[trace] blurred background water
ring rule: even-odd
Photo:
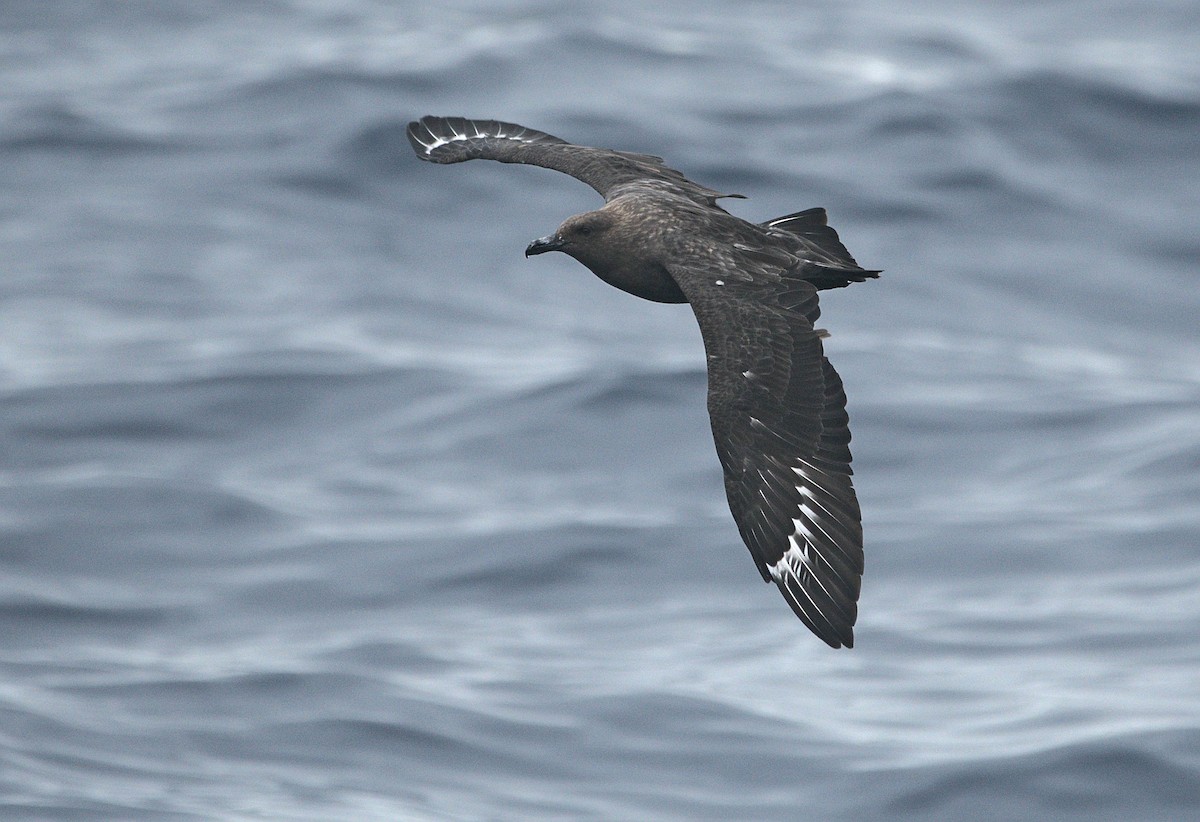
[[[1200,527],[1200,17],[1193,2],[871,2],[627,3],[146,0],[119,4],[11,0],[0,5],[0,811],[2,819],[539,820],[543,819],[1184,820],[1200,807]],[[697,181],[750,196],[727,207],[753,221],[821,204],[857,259],[885,276],[823,298],[828,352],[847,384],[868,555],[856,649],[834,653],[809,634],[758,575],[729,518],[704,410],[704,356],[689,309],[636,301],[563,256],[523,259],[524,244],[599,201],[587,187],[550,171],[485,163],[438,168],[412,158],[403,124],[425,113],[507,118],[580,142],[660,154]]]

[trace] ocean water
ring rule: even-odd
[[[4,820],[1185,820],[1200,806],[1200,19],[1193,2],[853,3],[618,3],[160,0],[115,4],[13,0],[0,5],[0,812]],[[810,635],[757,573],[729,517],[704,409],[704,354],[688,307],[647,304],[608,287],[563,255],[523,259],[526,242],[600,202],[586,186],[546,170],[481,163],[435,168],[412,157],[403,124],[425,113],[509,119],[581,142],[660,154],[700,183],[749,196],[728,208],[751,220],[823,205],[855,257],[883,279],[823,295],[828,354],[846,381],[868,557],[855,650],[834,652]]]

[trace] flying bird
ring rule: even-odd
[[[861,513],[853,486],[846,396],[839,376],[824,355],[822,340],[828,333],[813,326],[819,317],[818,291],[878,277],[879,271],[860,268],[828,224],[824,208],[813,208],[754,224],[730,214],[716,203],[726,195],[693,182],[655,156],[573,144],[543,132],[507,122],[428,116],[407,125],[407,135],[419,159],[444,164],[480,159],[539,166],[565,173],[593,187],[606,201],[602,208],[569,217],[552,233],[527,245],[526,256],[559,250],[578,260],[604,281],[635,296],[662,303],[689,303],[698,322],[707,356],[709,413],[729,506],[740,533],[765,581],[775,583],[802,623],[831,647],[852,647],[863,564]]]

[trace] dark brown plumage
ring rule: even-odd
[[[528,245],[526,256],[557,250],[573,256],[606,282],[647,300],[690,303],[699,324],[708,359],[710,419],[733,518],[765,581],[774,581],[800,619],[831,647],[852,646],[863,563],[861,516],[851,480],[848,419],[842,381],[823,354],[822,332],[813,328],[819,314],[817,292],[879,276],[857,265],[817,207],[755,225],[727,213],[716,201],[726,195],[692,182],[653,156],[571,144],[547,134],[510,123],[426,116],[408,126],[408,137],[420,159],[441,164],[483,159],[540,166],[564,172],[590,185],[607,200],[603,208],[568,218],[557,231]]]

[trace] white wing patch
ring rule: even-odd
[[[813,566],[811,539],[801,519],[795,519],[793,523],[797,531],[789,537],[789,547],[782,557],[768,569],[773,579],[798,608],[808,614],[810,619],[817,622],[824,621],[834,624],[836,617],[823,611],[805,586],[815,583],[830,597],[830,593],[821,581]]]
[[[792,469],[798,476],[800,480],[796,487],[799,492],[804,496],[811,499],[815,497],[811,489],[815,487],[830,494],[830,491],[820,484],[815,478],[824,472],[820,471],[804,460],[799,460],[800,466]]]
[[[808,615],[811,622],[837,624],[842,620],[838,613],[828,613],[829,603],[840,601],[841,595],[827,587],[819,568],[821,544],[838,544],[834,536],[821,521],[836,518],[835,514],[828,510],[814,490],[830,493],[818,480],[824,473],[801,459],[799,466],[792,469],[799,478],[796,488],[803,500],[798,507],[798,516],[792,519],[793,532],[788,539],[788,548],[780,559],[767,567],[770,575],[794,606]],[[814,596],[817,590],[823,591],[824,597]],[[818,599],[825,603],[824,609]]]
[[[801,466],[792,470],[799,476],[800,480],[796,487],[798,491],[807,502],[801,504],[800,509],[809,519],[820,527],[818,517],[828,517],[836,520],[837,514],[833,511],[829,510],[818,495],[814,493],[813,488],[818,489],[831,498],[835,496],[831,490],[824,487],[816,478],[823,473],[815,469],[801,459]],[[809,503],[819,508],[819,512],[809,507]],[[832,543],[837,541],[826,533]]]
[[[474,121],[465,121],[470,130],[459,131],[449,125],[450,135],[435,134],[423,121],[420,125],[429,136],[414,135],[423,147],[425,156],[431,156],[435,150],[447,144],[485,138],[504,139],[525,143],[531,143],[536,141],[522,137],[528,131],[522,127],[519,132],[505,133],[503,124],[493,133],[489,133],[480,129],[478,123]]]

